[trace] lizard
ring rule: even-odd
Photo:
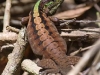
[[[45,12],[47,8],[51,9],[56,6],[53,5],[52,7],[52,3],[55,1],[60,1],[58,0],[38,0],[37,2],[30,13],[29,14],[29,18],[27,28],[27,32],[28,40],[31,46],[33,53],[38,54],[36,55],[41,55],[42,57],[42,59],[41,60],[37,62],[37,65],[43,68],[44,69],[41,74],[44,75],[48,74],[49,73],[61,73],[62,75],[66,75],[69,70],[70,69],[71,69],[70,65],[72,65],[73,63],[73,65],[77,63],[80,58],[76,56],[68,56],[66,55],[67,49],[66,44],[64,40],[60,35],[57,30],[57,29],[54,24],[48,17],[47,13],[51,11],[50,10],[46,12]],[[56,5],[58,9],[59,3],[58,6]],[[55,11],[50,12],[52,13]],[[54,10],[56,10],[55,8]]]

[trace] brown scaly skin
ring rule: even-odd
[[[43,71],[42,74],[51,73],[55,73],[60,72],[64,75],[68,73],[67,72],[71,69],[70,65],[72,65],[76,64],[76,63],[79,59],[79,57],[73,56],[75,57],[67,56],[66,54],[67,50],[66,48],[66,44],[62,38],[59,34],[56,28],[52,22],[52,21],[49,20],[49,18],[47,18],[46,14],[42,12],[41,15],[43,19],[42,20],[40,16],[36,17],[33,18],[32,15],[34,13],[30,13],[29,16],[29,20],[27,28],[28,39],[32,49],[35,54],[42,55],[43,57],[44,58],[37,63],[37,64],[43,68],[47,69]],[[34,19],[34,23],[33,21]]]
[[[77,63],[79,59],[79,57],[73,56],[75,57],[67,56],[66,54],[67,50],[66,46],[67,46],[65,42],[61,36],[59,34],[54,24],[53,23],[47,16],[44,12],[41,11],[37,12],[30,12],[29,17],[28,25],[27,27],[27,31],[28,39],[32,49],[35,54],[43,56],[43,58],[36,64],[39,66],[40,66],[46,70],[42,71],[42,75],[46,75],[48,73],[56,73],[60,72],[62,75],[66,75],[69,70],[71,69],[70,65],[73,65]]]

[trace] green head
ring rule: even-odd
[[[41,0],[40,7],[42,10],[51,15],[55,13],[57,9],[61,4],[64,0]]]

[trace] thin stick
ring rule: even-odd
[[[98,10],[96,11],[100,12],[100,6],[99,8],[98,4],[94,4],[94,7]]]
[[[9,31],[16,32],[14,33],[19,33],[19,29],[18,29],[14,27],[8,26],[5,28]]]
[[[10,22],[10,15],[11,3],[12,0],[6,0],[6,5],[5,9],[4,18],[3,25],[4,23],[3,32],[7,32],[6,27],[9,26]]]
[[[15,44],[14,43],[14,48],[12,53],[8,56],[8,62],[2,74],[0,75],[13,75],[17,72],[16,71],[20,65],[22,59],[24,54],[25,48],[27,41],[27,39],[25,35],[26,30],[25,26],[24,29],[23,27],[19,33],[18,38]]]
[[[87,50],[88,50],[93,46],[89,46],[84,48],[74,51],[76,52],[73,52],[69,55],[74,56],[77,54],[81,51],[81,52]]]
[[[81,59],[77,65],[76,64],[75,68],[70,71],[67,75],[78,75],[78,74],[83,68],[83,67],[87,66],[85,65],[89,62],[89,58],[90,60],[98,51],[99,53],[100,47],[100,39],[99,39],[90,50],[88,50],[84,55],[82,59],[81,57]]]

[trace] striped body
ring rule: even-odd
[[[51,22],[49,18],[47,18],[46,14],[38,10],[35,10],[34,8],[33,12],[30,13],[29,24],[28,22],[27,30],[29,42],[31,46],[34,53],[36,54],[45,56],[46,53],[44,52],[51,52],[50,50],[56,51],[54,50],[54,49],[58,50],[55,52],[57,52],[58,54],[59,50],[65,53],[66,53],[67,49],[66,48],[66,44],[65,42],[59,34],[56,28],[52,22]]]
[[[67,62],[71,59],[67,58],[66,54],[67,50],[66,48],[66,44],[62,37],[59,34],[57,30],[52,21],[50,21],[50,20],[44,12],[39,10],[39,5],[41,0],[39,0],[35,6],[34,5],[33,13],[32,11],[29,15],[29,20],[27,28],[28,39],[32,49],[35,54],[43,56],[43,59],[50,59],[46,61],[39,62],[38,65],[44,68],[50,68],[51,70],[51,68],[55,69],[54,68],[58,70],[51,71],[53,70],[49,71],[48,69],[47,73],[51,72],[55,73],[53,72],[60,72],[64,75],[66,73],[66,69],[71,62]]]

